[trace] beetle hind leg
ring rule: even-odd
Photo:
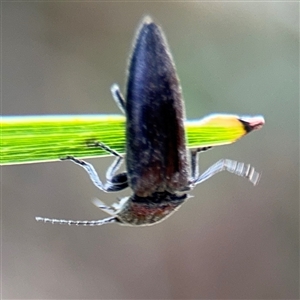
[[[114,99],[120,110],[125,114],[125,100],[121,92],[120,91],[119,86],[117,84],[113,84],[111,87],[111,92]]]

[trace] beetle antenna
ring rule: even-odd
[[[107,218],[100,220],[95,220],[85,221],[75,220],[55,219],[39,217],[35,217],[36,221],[40,221],[45,223],[58,224],[74,225],[81,226],[98,226],[110,223],[120,222],[114,217]]]

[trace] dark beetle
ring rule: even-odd
[[[185,136],[184,120],[185,116],[180,84],[166,40],[161,30],[149,17],[145,17],[138,31],[129,65],[126,100],[122,96],[117,85],[112,86],[112,94],[119,107],[126,115],[126,163],[127,173],[122,173],[115,175],[123,159],[120,155],[101,143],[94,144],[103,148],[118,157],[106,173],[107,183],[102,183],[92,165],[83,161],[70,156],[64,159],[71,160],[85,169],[96,186],[106,192],[113,192],[121,190],[129,186],[133,191],[133,195],[120,200],[120,202],[109,207],[99,200],[94,201],[98,207],[113,216],[102,220],[90,221],[81,221],[50,219],[37,217],[36,220],[46,222],[92,226],[115,222],[124,225],[150,225],[163,220],[182,205],[185,200],[189,198],[187,191],[193,187],[219,172],[225,170],[249,179],[255,185],[259,179],[259,175],[251,166],[225,159],[218,161],[199,177],[197,167],[198,163],[197,154],[208,148],[199,148],[191,151],[191,171],[189,167]],[[261,124],[252,125],[247,123],[245,127],[248,132],[254,129]]]

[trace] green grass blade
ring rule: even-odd
[[[87,158],[111,155],[106,152],[107,151],[88,145],[92,142],[101,142],[113,149],[121,154],[125,153],[125,117],[120,115],[41,115],[39,116],[4,116],[0,118],[1,139],[0,160],[0,165],[5,165],[56,161],[63,157],[70,155],[80,158]],[[249,132],[245,126],[244,121],[250,124],[252,129],[259,129],[265,123],[261,116],[243,118],[232,115],[212,115],[198,121],[186,121],[185,124],[187,135],[188,147],[193,147],[214,146],[228,144],[232,143]]]

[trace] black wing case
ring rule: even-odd
[[[172,192],[183,189],[187,186],[189,173],[187,160],[184,124],[184,109],[180,86],[173,61],[165,38],[161,29],[147,16],[143,21],[137,35],[129,65],[126,102],[127,125],[126,129],[127,141],[126,159],[129,183],[137,196],[145,197],[157,192],[167,191]]]

